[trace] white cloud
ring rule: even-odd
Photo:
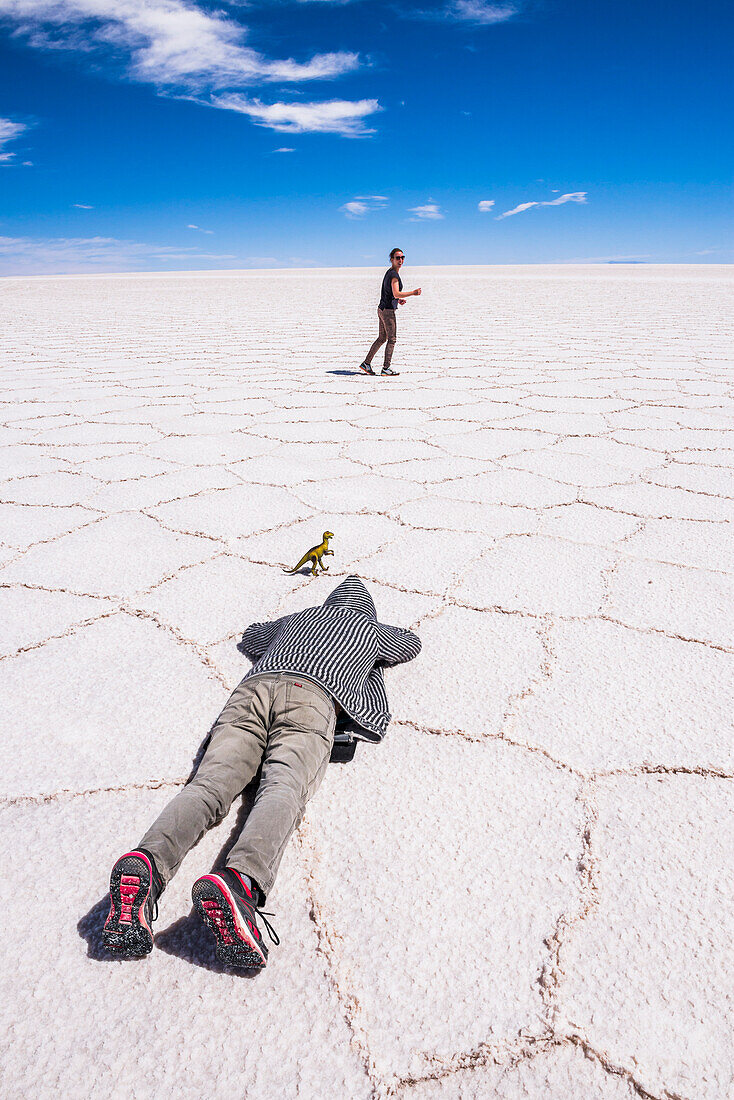
[[[568,193],[561,195],[556,199],[538,203],[542,206],[552,206],[564,204],[568,202],[581,203],[586,203],[587,199],[587,192],[576,192],[574,193]]]
[[[84,271],[101,271],[134,270],[155,263],[193,262],[237,259],[233,254],[204,253],[194,248],[168,246],[104,237],[80,238],[13,238],[0,236],[0,273],[11,274],[70,273]]]
[[[509,3],[493,3],[488,0],[452,0],[443,10],[444,17],[452,20],[482,25],[489,25],[507,21],[515,15],[519,9],[517,4]]]
[[[569,202],[580,203],[587,203],[587,192],[576,192],[564,194],[553,200],[539,201],[533,201],[521,204],[512,209],[497,216],[498,221],[525,211],[533,207],[555,206],[564,204]]]
[[[367,204],[363,202],[354,200],[347,203],[340,207],[340,209],[348,218],[357,219],[365,216],[368,212],[369,208]]]
[[[515,215],[538,205],[538,202],[528,202],[519,205],[505,212],[497,217],[498,220]]]
[[[198,231],[207,234],[213,234],[213,231],[205,229],[203,229],[199,226],[194,224],[188,224],[185,228]]]
[[[355,196],[354,199],[342,205],[339,209],[350,219],[358,219],[375,210],[383,209],[389,201],[387,197],[378,195],[364,196]]]
[[[271,59],[246,44],[247,28],[225,12],[198,6],[193,0],[0,0],[0,18],[14,25],[16,35],[24,37],[31,47],[42,49],[68,49],[86,53],[104,51],[122,61],[128,79],[153,85],[163,94],[176,95],[226,109],[240,110],[231,96],[214,94],[274,81],[281,83],[331,79],[356,69],[360,63],[358,54],[344,51],[316,54],[302,63],[291,58]],[[281,112],[283,124],[272,127],[289,132],[316,130],[353,136],[366,132],[357,119],[366,101],[355,104],[339,103],[343,125],[332,118],[333,126],[327,124],[336,104],[274,104],[266,108],[255,101],[247,112],[256,123],[270,125],[265,119]],[[287,125],[287,110],[295,114],[302,107],[322,110],[320,126]],[[351,125],[348,120],[350,107],[354,109]]]
[[[322,102],[301,103],[297,102],[265,104],[257,100],[249,100],[237,94],[229,94],[216,97],[213,105],[247,114],[256,124],[282,132],[291,133],[304,133],[309,132],[330,133],[351,137],[364,136],[375,132],[365,126],[364,117],[382,109],[375,99],[355,101],[334,100]]]
[[[272,151],[275,153],[283,154],[295,152],[295,149],[290,147],[281,147]]]
[[[89,210],[94,209],[93,205],[81,203],[73,203],[73,208],[85,210]]]
[[[4,147],[11,142],[17,139],[28,127],[24,124],[20,123],[4,118],[0,118],[0,162],[9,162],[14,159],[16,153],[4,151]]]
[[[489,212],[493,208],[495,204],[495,200],[481,200],[478,204],[478,211],[484,213]]]
[[[410,9],[405,13],[408,18],[447,21],[487,26],[507,21],[519,12],[522,3],[502,2],[492,2],[492,0],[449,0],[444,4],[436,8],[427,9],[417,8]]]
[[[444,219],[444,215],[441,210],[439,205],[431,201],[427,202],[429,203],[414,208],[410,208],[409,211],[414,216],[409,220],[413,221],[434,220]]]

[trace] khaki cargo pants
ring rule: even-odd
[[[384,367],[390,367],[397,335],[396,314],[394,309],[378,309],[379,335],[372,345],[364,361],[370,366],[375,355],[381,346],[385,343]]]
[[[240,835],[227,857],[227,865],[252,878],[266,896],[272,887],[287,842],[302,819],[307,802],[317,789],[327,768],[333,742],[336,717],[334,702],[325,690],[296,674],[274,673],[254,676],[239,683],[214,726],[206,751],[193,778],[165,808],[139,844],[152,854],[163,880],[167,883],[177,870],[184,857],[210,827],[219,823],[262,765],[262,774],[253,806]]]

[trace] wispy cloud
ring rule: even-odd
[[[136,80],[161,86],[182,87],[191,91],[244,85],[260,81],[300,81],[337,76],[356,67],[359,58],[353,53],[316,54],[304,64],[291,59],[270,59],[245,44],[247,31],[243,25],[220,11],[206,9],[186,0],[0,0],[0,13],[16,25],[16,32],[36,48],[87,50],[111,48],[126,58],[129,75]]]
[[[500,220],[518,214],[534,207],[557,206],[570,202],[579,203],[587,203],[587,192],[576,192],[574,193],[566,193],[553,200],[535,201],[520,204],[512,209],[498,215],[496,220]]]
[[[278,154],[295,153],[295,149],[291,147],[280,147],[272,151]]]
[[[370,196],[357,196],[352,200],[342,205],[339,209],[350,219],[358,219],[362,218],[372,211],[382,209],[386,206],[389,200],[385,196],[375,195]]]
[[[93,205],[81,203],[72,203],[73,208],[84,210],[90,210],[94,209]]]
[[[312,132],[338,134],[349,137],[362,137],[375,132],[365,125],[365,117],[381,110],[378,101],[374,99],[355,101],[334,100],[321,102],[280,102],[267,104],[235,94],[228,94],[215,97],[213,105],[247,114],[256,124],[287,133],[301,133]]]
[[[539,205],[539,203],[534,201],[521,204],[505,212],[497,217],[497,220],[512,216],[525,211],[531,208]]]
[[[425,204],[408,209],[413,216],[410,220],[415,221],[440,220],[445,217],[439,205],[430,200]]]
[[[481,25],[489,25],[507,21],[518,13],[519,5],[511,3],[493,3],[486,0],[452,0],[444,9],[445,18]]]
[[[478,204],[478,211],[482,213],[486,213],[492,210],[495,205],[495,200],[481,200]]]
[[[28,128],[25,124],[17,122],[4,118],[0,118],[0,162],[7,163],[11,162],[15,157],[15,152],[5,152],[5,146],[16,139]]]
[[[203,260],[230,260],[238,258],[233,254],[206,253],[194,248],[166,246],[107,237],[75,238],[0,237],[0,272],[4,274],[58,274],[91,271],[110,271],[133,270],[152,263],[197,263]]]
[[[437,21],[446,21],[471,24],[477,26],[486,26],[505,22],[517,15],[522,7],[522,3],[502,2],[492,2],[492,0],[447,0],[447,2],[435,8],[429,9],[418,8],[408,9],[404,14],[409,18]]]
[[[176,95],[226,109],[240,109],[232,99],[215,93],[243,89],[267,82],[293,83],[334,78],[356,69],[360,63],[357,53],[343,51],[316,54],[306,61],[270,58],[247,45],[247,28],[226,12],[198,5],[192,0],[0,0],[0,17],[15,27],[16,36],[24,38],[31,47],[43,50],[67,49],[86,54],[103,52],[122,65],[127,79],[153,85],[161,94]],[[363,131],[355,120],[350,127],[303,127],[352,136]],[[278,114],[278,109],[295,111],[301,105],[276,104],[261,109]],[[268,125],[255,102],[249,112],[254,121]],[[341,117],[347,118],[348,106],[356,108],[355,119],[362,104],[341,104]],[[335,103],[305,107],[322,106],[324,122]],[[296,124],[273,127],[303,132]]]
[[[213,231],[206,229],[204,229],[197,225],[193,224],[188,224],[187,227],[189,229],[201,232],[209,235],[213,234]]]

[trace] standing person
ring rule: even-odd
[[[373,375],[372,360],[380,347],[385,343],[384,364],[380,376],[397,376],[398,372],[391,369],[391,361],[396,339],[396,310],[399,304],[404,304],[408,297],[421,295],[421,288],[404,292],[400,272],[405,256],[401,249],[393,248],[390,253],[391,266],[386,271],[382,281],[381,296],[378,308],[379,334],[359,368],[366,374]]]
[[[103,944],[123,957],[149,954],[153,945],[151,922],[156,919],[158,899],[187,853],[209,829],[226,817],[233,801],[262,768],[254,805],[234,846],[229,850],[225,868],[200,877],[191,888],[194,906],[215,937],[220,960],[247,969],[264,967],[268,953],[258,926],[259,916],[276,944],[279,940],[260,910],[275,879],[286,844],[303,817],[306,803],[318,788],[330,758],[336,725],[356,739],[380,742],[390,721],[382,669],[413,659],[421,649],[420,639],[409,630],[379,623],[371,595],[357,576],[348,576],[321,604],[270,622],[252,624],[245,632],[240,647],[255,664],[232,694],[214,726],[204,755],[194,776],[169,803],[135,849],[120,857],[111,871],[110,910],[103,932]]]

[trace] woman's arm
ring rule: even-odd
[[[404,299],[411,296],[419,296],[421,293],[421,288],[409,291],[399,290],[399,283],[397,277],[394,277],[391,284],[393,297],[397,299]]]

